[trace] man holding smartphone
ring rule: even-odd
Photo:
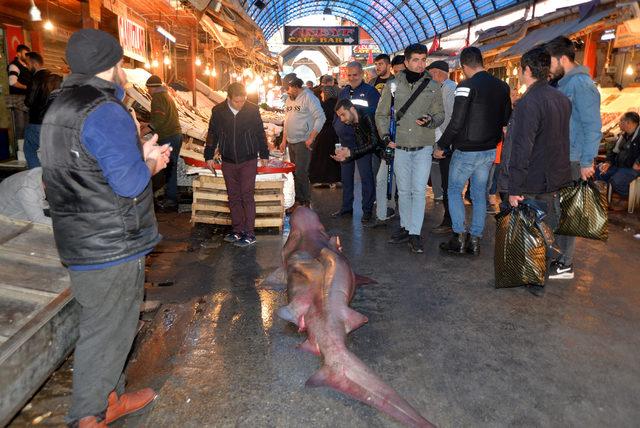
[[[150,388],[124,393],[125,384],[123,370],[136,333],[144,293],[145,257],[161,239],[154,212],[151,178],[168,164],[171,147],[156,145],[157,135],[141,146],[138,130],[126,106],[122,102],[126,77],[122,67],[123,49],[112,35],[95,29],[83,29],[74,33],[69,40],[66,50],[66,57],[72,71],[56,95],[44,117],[41,132],[41,159],[46,196],[49,203],[55,241],[61,260],[69,270],[72,294],[80,306],[79,335],[74,354],[72,404],[66,421],[70,426],[87,427],[103,427],[128,414],[142,410],[155,399],[156,393]]]

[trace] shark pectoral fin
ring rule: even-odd
[[[260,283],[259,287],[264,288],[279,290],[286,289],[287,283],[287,270],[282,266],[281,266],[269,275]]]
[[[278,309],[277,314],[280,318],[296,325],[298,325],[298,320],[290,306],[289,304]]]
[[[355,284],[356,286],[360,286],[370,284],[377,284],[377,281],[374,280],[368,277],[356,274],[354,274],[355,276]]]
[[[364,315],[350,308],[347,308],[345,320],[345,333],[347,334],[354,330],[355,330],[363,325],[368,322],[368,318]]]
[[[308,352],[309,352],[317,356],[321,355],[320,351],[316,342],[311,340],[312,339],[308,338],[298,346],[298,349]]]

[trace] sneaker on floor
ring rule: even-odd
[[[237,242],[242,239],[242,235],[238,233],[230,233],[226,235],[225,236],[223,240],[228,243],[233,243]]]
[[[387,242],[389,243],[394,244],[399,244],[404,243],[409,241],[409,232],[405,229],[401,227],[400,229],[395,232],[391,235],[391,239]]]
[[[251,235],[244,235],[241,239],[233,244],[239,247],[246,247],[252,245],[256,243],[256,239],[255,236]]]
[[[371,212],[366,212],[364,213],[363,214],[361,220],[362,223],[367,223],[371,221],[373,217],[373,216]]]
[[[420,235],[410,235],[409,238],[409,245],[411,252],[419,254],[424,253],[424,249]]]
[[[574,279],[574,271],[572,265],[568,265],[568,266],[563,263],[558,261],[555,261],[551,263],[549,270],[549,279]]]
[[[396,216],[396,211],[392,208],[388,207],[387,210],[387,216],[386,220],[388,220]]]
[[[434,201],[439,201],[437,202],[443,201],[443,196],[441,195],[439,196],[434,196]]]

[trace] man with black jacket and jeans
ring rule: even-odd
[[[495,159],[497,145],[502,137],[502,128],[507,125],[511,112],[510,88],[506,83],[494,77],[484,70],[481,52],[477,47],[469,47],[462,50],[460,60],[466,79],[459,84],[455,92],[455,98],[452,116],[449,124],[437,144],[440,148],[433,156],[437,158],[443,158],[443,150],[454,150],[451,160],[447,193],[449,209],[452,221],[453,235],[449,241],[440,244],[441,249],[453,254],[466,254],[478,255],[486,216],[486,187],[491,167]],[[470,179],[473,213],[468,238],[465,226],[465,211],[462,194],[465,183]]]
[[[571,113],[571,103],[566,96],[549,85],[547,79],[551,62],[549,54],[543,48],[537,47],[522,55],[520,69],[522,74],[520,80],[529,88],[518,102],[509,125],[502,153],[499,189],[509,194],[509,204],[515,208],[523,199],[531,199],[541,202],[545,207],[547,215],[545,220],[551,228],[555,228],[559,219],[559,189],[571,181],[569,154],[570,149],[569,128]]]
[[[352,148],[346,147],[341,147],[332,158],[338,162],[342,162],[354,160],[371,153],[380,152],[384,147],[376,128],[374,116],[366,110],[362,108],[357,108],[350,100],[345,98],[338,101],[335,108],[335,112],[341,122],[354,128],[355,140],[355,144]]]
[[[257,106],[246,102],[246,90],[241,83],[233,83],[229,86],[227,101],[213,107],[205,150],[205,159],[210,169],[214,171],[214,155],[217,149],[222,157],[222,170],[227,190],[233,231],[224,237],[225,241],[243,247],[254,244],[256,240],[254,231],[256,213],[254,192],[257,169],[257,158],[259,153],[261,165],[266,165],[269,155],[263,124]]]

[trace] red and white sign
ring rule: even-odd
[[[16,57],[17,53],[17,47],[21,44],[25,43],[24,35],[22,27],[13,25],[5,24],[5,29],[7,45],[8,62],[10,62]]]
[[[126,18],[120,16],[118,17],[119,39],[124,51],[124,55],[139,61],[144,62],[147,60],[146,55],[146,32],[144,27]]]

